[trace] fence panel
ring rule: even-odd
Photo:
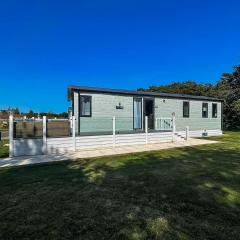
[[[25,138],[42,138],[43,134],[43,125],[41,120],[14,120],[14,126],[13,130],[14,134],[14,139]]]
[[[9,137],[9,131],[7,130],[0,130],[0,141],[3,140],[7,140]]]
[[[47,137],[70,137],[71,135],[71,121],[70,121],[67,119],[48,119],[47,122]]]
[[[9,125],[9,121],[4,119],[0,119],[0,141],[3,140],[8,139],[9,137],[9,130],[8,132]]]

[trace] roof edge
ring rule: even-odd
[[[102,93],[116,94],[129,95],[135,95],[140,96],[138,95],[153,97],[171,98],[176,99],[189,99],[211,101],[223,102],[225,100],[221,99],[212,97],[203,96],[199,96],[183,94],[172,94],[160,92],[139,91],[125,90],[119,89],[101,88],[82,86],[80,86],[70,85],[68,88],[68,100],[72,100],[72,93],[74,90],[79,91],[85,92]]]

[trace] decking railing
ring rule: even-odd
[[[173,128],[173,122],[172,118],[156,118],[155,121],[155,130],[164,131],[171,131]]]
[[[107,146],[115,146],[137,144],[146,144],[164,141],[173,141],[174,135],[174,121],[170,118],[157,118],[154,122],[156,128],[154,130],[149,129],[148,116],[141,122],[134,123],[132,118],[116,117],[110,117],[102,119],[100,124],[89,120],[86,122],[81,122],[80,129],[77,120],[73,115],[72,120],[64,119],[49,119],[45,118],[37,120],[15,119],[10,115],[9,126],[9,140],[10,156],[33,155],[50,153],[62,150],[67,151],[75,151],[84,148],[93,148]],[[139,128],[132,130],[130,129],[134,126],[138,126]]]

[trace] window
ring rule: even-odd
[[[80,117],[91,117],[92,113],[91,104],[92,106],[91,101],[92,103],[92,97],[90,96],[80,96]]]
[[[208,118],[208,103],[202,103],[202,118]]]
[[[185,102],[187,101],[183,102],[183,117],[188,118],[189,118],[189,102]]]
[[[134,119],[133,121],[134,129],[141,129],[142,127],[142,99],[140,98],[134,98],[133,107]]]
[[[214,103],[212,105],[212,118],[217,118],[217,105],[218,104]]]

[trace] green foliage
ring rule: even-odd
[[[47,118],[68,118],[68,113],[67,112],[63,112],[58,114],[59,113],[47,112],[41,112],[40,114],[41,118],[43,116],[47,116]]]
[[[0,141],[0,158],[4,158],[9,156],[9,152],[8,141],[6,140],[2,140],[4,141]]]
[[[157,91],[168,93],[186,94],[200,96],[202,95],[215,96],[215,92],[213,90],[213,85],[209,84],[198,84],[193,81],[185,81],[187,82],[179,83],[173,83],[168,85],[162,86],[156,87],[158,86],[152,86],[147,90],[154,91],[152,92]]]
[[[37,117],[37,114],[32,111],[34,110],[28,110],[30,111],[26,114],[27,118]]]
[[[49,112],[34,112],[34,111],[30,109],[27,113],[22,112],[22,114],[19,109],[20,108],[9,108],[8,110],[4,109],[0,109],[0,113],[5,114],[7,117],[8,119],[8,115],[11,111],[14,115],[14,116],[18,116],[20,115],[21,117],[26,116],[28,118],[36,118],[40,116],[40,117],[47,116],[47,118],[62,118],[67,119],[68,117],[68,113],[66,112],[59,113]]]
[[[153,92],[157,91],[167,93],[187,94],[191,95],[202,96],[214,97],[225,100],[224,101],[223,115],[224,125],[225,129],[240,129],[240,65],[234,67],[234,71],[231,73],[223,73],[221,78],[215,85],[209,84],[199,84],[193,81],[188,81],[180,83],[174,83],[167,85],[155,86],[151,86],[147,89],[138,89],[144,91],[153,91]]]
[[[220,143],[214,144],[117,156],[112,156],[94,159],[70,161],[32,166],[0,169],[0,220],[0,239],[78,239],[91,240],[112,239],[181,240],[185,239],[192,240],[240,240],[240,160],[240,132],[228,132],[220,137],[213,137]]]
[[[224,124],[227,129],[240,129],[240,109],[239,105],[240,101],[240,64],[239,66],[235,66],[234,69],[233,73],[224,73],[221,78],[219,82],[216,85],[216,91],[218,94],[218,96],[224,99]]]

